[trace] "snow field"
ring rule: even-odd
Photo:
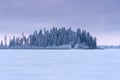
[[[120,51],[119,49],[93,50],[78,50],[72,49],[74,50],[0,50],[0,80],[120,80]]]

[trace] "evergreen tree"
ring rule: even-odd
[[[77,29],[77,31],[76,31],[76,43],[81,44],[82,39],[84,39],[85,36],[85,34],[84,34],[84,30],[83,33],[81,34],[81,29],[79,28]],[[83,37],[82,37],[83,36]],[[84,41],[84,40],[83,40]]]
[[[4,40],[5,43],[5,46],[7,46],[7,36],[5,36],[4,38],[5,42]]]
[[[9,42],[9,47],[12,48],[17,48],[15,47],[23,48],[27,47],[36,48],[44,48],[56,46],[57,47],[65,45],[71,45],[72,49],[73,48],[77,47],[75,46],[78,45],[77,48],[88,48],[93,49],[97,47],[97,39],[95,38],[92,37],[94,36],[91,36],[89,32],[87,32],[84,30],[80,31],[82,30],[79,28],[75,31],[74,32],[71,28],[67,29],[64,27],[58,29],[54,27],[53,28],[48,31],[48,29],[47,31],[45,27],[44,30],[45,31],[39,30],[39,32],[35,31],[34,30],[33,34],[30,34],[29,37],[27,37],[23,34],[25,33],[22,33],[22,38],[15,38],[15,35]],[[7,39],[7,38],[6,36],[5,39],[5,43]]]
[[[1,47],[3,47],[3,41],[1,39]]]

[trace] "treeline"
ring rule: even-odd
[[[15,36],[9,41],[9,45],[6,45],[6,42],[4,46],[1,40],[1,46],[9,48],[80,48],[95,49],[97,45],[96,40],[96,38],[92,36],[91,35],[90,33],[85,31],[86,30],[82,30],[79,28],[75,31],[70,28],[68,29],[64,28],[66,27],[59,28],[53,27],[52,29],[48,30],[47,31],[44,27],[44,30],[34,31],[34,33],[30,34],[27,38],[24,34],[23,32],[22,37],[23,38],[15,37]]]

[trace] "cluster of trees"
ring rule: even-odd
[[[22,37],[23,38],[15,37],[15,36],[9,41],[9,45],[6,45],[6,42],[5,45],[6,46],[9,48],[87,48],[92,49],[96,48],[97,44],[96,42],[96,38],[90,35],[90,33],[85,31],[86,30],[82,30],[79,28],[75,31],[70,28],[68,29],[64,28],[66,27],[59,28],[53,27],[52,29],[48,30],[47,31],[44,27],[44,30],[34,31],[34,33],[29,35],[30,36],[26,37],[23,32]],[[1,40],[1,45],[2,47],[3,43]],[[6,41],[6,36],[5,39]]]

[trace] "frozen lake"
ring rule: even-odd
[[[110,49],[106,50],[0,50],[0,80],[120,80],[120,50],[116,49]]]

